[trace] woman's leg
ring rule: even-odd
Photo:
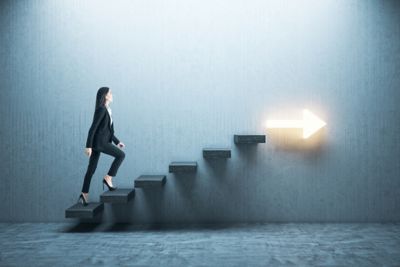
[[[125,153],[119,148],[110,143],[107,143],[102,145],[101,152],[112,156],[115,157],[114,161],[113,161],[111,166],[108,172],[108,176],[112,176],[110,177],[116,176],[118,169],[120,166],[125,157]]]
[[[100,156],[100,152],[92,149],[92,153],[89,160],[89,164],[85,175],[84,182],[82,188],[82,193],[88,193],[90,185],[91,179],[96,169],[98,161]]]

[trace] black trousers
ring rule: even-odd
[[[108,173],[109,176],[116,176],[118,169],[125,157],[125,153],[119,148],[111,143],[105,142],[98,146],[99,147],[92,148],[92,153],[90,157],[88,167],[84,179],[82,190],[83,193],[88,193],[90,185],[91,179],[96,169],[100,155],[100,152],[110,155],[115,157],[109,170]]]

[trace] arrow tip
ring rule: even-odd
[[[303,132],[303,138],[306,139],[312,135],[326,125],[326,122],[325,122],[315,115],[310,111],[306,109],[304,109],[303,112],[303,121],[304,125]]]

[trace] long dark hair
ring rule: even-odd
[[[105,97],[109,90],[109,87],[100,87],[97,92],[96,99],[95,112],[100,106],[104,106],[105,102]]]

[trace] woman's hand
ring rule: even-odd
[[[85,148],[85,154],[86,154],[90,157],[92,153],[92,148]]]
[[[125,145],[121,142],[119,142],[117,146],[121,148],[125,147]]]

